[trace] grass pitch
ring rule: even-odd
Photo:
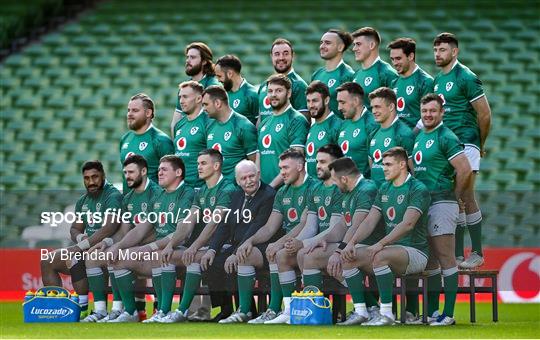
[[[272,338],[276,339],[289,338],[450,338],[540,338],[540,304],[499,304],[499,322],[495,323],[491,322],[491,305],[487,303],[477,303],[477,324],[469,324],[469,305],[465,303],[456,304],[457,326],[438,328],[426,326],[409,326],[367,327],[355,326],[349,327],[327,326],[254,325],[222,325],[210,323],[154,324],[40,324],[23,324],[22,303],[0,303],[0,338],[147,338]],[[348,306],[349,311],[353,306]]]

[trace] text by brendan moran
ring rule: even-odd
[[[50,251],[46,249],[41,249],[40,252],[41,252],[40,256],[42,261],[49,261],[51,264],[58,256],[61,261],[85,261],[89,260],[94,261],[110,261],[114,260],[113,252],[100,252],[96,251],[92,252],[73,252],[63,248],[54,251]],[[123,261],[129,260],[130,261],[159,261],[159,254],[156,252],[139,251],[135,252],[128,249],[120,249],[116,260]]]

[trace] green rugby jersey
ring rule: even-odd
[[[259,126],[258,137],[258,149],[260,153],[261,175],[261,180],[266,183],[271,183],[274,178],[279,174],[279,155],[287,149],[291,147],[299,147],[304,148],[309,127],[309,123],[304,116],[290,106],[280,115],[273,115],[264,120]]]
[[[136,154],[143,156],[146,160],[148,164],[148,177],[155,182],[158,183],[157,172],[158,174],[159,160],[166,155],[174,154],[174,146],[172,140],[163,132],[152,125],[151,124],[143,134],[137,134],[133,131],[128,131],[121,139],[119,146],[121,167],[124,160],[131,155]],[[124,176],[122,174],[123,182],[123,192],[127,192],[129,189],[126,184]]]
[[[401,186],[396,186],[391,182],[385,182],[380,188],[374,203],[373,207],[380,211],[386,226],[386,234],[389,234],[398,224],[402,222],[407,209],[413,209],[418,211],[421,215],[414,228],[394,244],[412,247],[417,249],[428,255],[427,228],[428,212],[430,204],[430,198],[429,191],[423,183],[409,174],[405,182]]]
[[[342,60],[334,70],[329,71],[324,67],[320,68],[312,74],[311,78],[311,82],[318,80],[322,82],[328,86],[330,93],[330,110],[336,114],[339,118],[343,119],[343,115],[338,109],[337,97],[337,93],[336,89],[342,84],[346,82],[352,81],[354,77],[354,70],[347,64]]]
[[[433,77],[417,66],[410,76],[406,77],[399,77],[395,79],[392,85],[397,97],[397,104],[396,109],[398,117],[402,120],[413,130],[421,117],[420,112],[420,101],[423,96],[433,91]]]
[[[378,57],[371,66],[365,69],[361,68],[353,75],[353,81],[361,86],[364,91],[364,104],[369,111],[371,111],[371,107],[369,98],[369,94],[380,87],[391,87],[392,82],[399,76],[392,66]]]
[[[273,206],[273,211],[280,213],[283,217],[282,228],[287,233],[289,232],[300,222],[302,214],[307,207],[308,203],[308,198],[315,183],[315,180],[310,177],[306,174],[303,182],[300,186],[285,185],[280,188],[276,194]]]
[[[186,184],[183,180],[174,191],[170,192],[163,190],[156,196],[153,202],[152,210],[157,215],[148,218],[150,222],[153,222],[155,235],[158,240],[176,231],[178,223],[187,216],[195,193],[194,189]]]
[[[221,152],[223,156],[222,174],[228,179],[235,182],[235,174],[234,172],[236,164],[250,155],[254,154],[258,151],[257,146],[257,131],[254,125],[245,117],[231,110],[229,118],[224,123],[217,120],[213,120],[208,128],[207,143],[207,148],[212,148]]]
[[[113,215],[105,215],[108,208],[111,214],[115,211],[111,209],[116,209],[115,213],[119,213],[122,207],[122,195],[119,190],[114,187],[111,183],[105,181],[102,191],[96,196],[86,193],[77,200],[75,207],[75,212],[85,214],[80,217],[84,227],[84,232],[90,237],[99,229],[104,225],[105,219],[109,220],[113,220]]]
[[[218,80],[216,76],[204,75],[204,76],[198,83],[202,85],[204,89],[205,89],[210,86],[215,85],[221,86],[221,84]],[[175,111],[181,113],[182,109],[180,104],[179,99],[180,90],[178,90],[176,98],[176,106]],[[192,80],[191,78],[187,80]]]
[[[443,99],[445,112],[443,120],[445,125],[452,130],[463,143],[474,145],[480,149],[480,131],[477,118],[477,113],[472,106],[471,103],[485,95],[481,80],[467,67],[456,61],[453,67],[448,73],[444,74],[441,72],[437,74],[434,80],[434,91]]]
[[[360,118],[355,121],[348,119],[344,120],[341,126],[341,130],[338,137],[338,143],[340,146],[345,157],[349,157],[353,160],[360,171],[365,177],[369,178],[370,176],[369,161],[369,137],[379,128],[379,124],[375,122],[372,113],[365,108]]]
[[[463,153],[463,145],[452,131],[441,122],[433,131],[427,132],[424,130],[420,131],[416,138],[412,155],[414,166],[414,173],[416,178],[423,182],[431,193],[432,203],[447,200],[456,201],[455,192],[454,193],[455,185],[454,180],[455,170],[450,161],[457,156]]]
[[[196,188],[201,187],[205,182],[198,177],[197,160],[199,152],[207,148],[207,139],[209,126],[213,121],[206,112],[202,111],[192,120],[189,120],[186,115],[183,114],[182,118],[177,122],[174,128],[174,136],[175,154],[183,159],[186,171],[185,178],[186,184]]]
[[[330,225],[330,220],[333,214],[340,212],[343,195],[339,189],[335,184],[327,185],[321,180],[315,180],[310,192],[308,206],[307,205],[308,211],[317,215],[318,229],[318,234],[328,229]]]
[[[290,101],[293,108],[299,111],[307,111],[306,94],[307,85],[305,81],[292,69],[287,75],[292,84],[292,91]],[[260,85],[258,92],[259,104],[259,113],[261,120],[261,122],[268,117],[272,115],[273,111],[271,106],[270,101],[267,95],[267,82]]]
[[[231,195],[237,188],[232,182],[228,180],[222,175],[214,186],[210,189],[205,183],[196,194],[193,200],[192,207],[197,209],[198,213],[193,217],[198,220],[190,238],[190,243],[192,243],[200,234],[206,225],[204,217],[207,216],[207,222],[215,221],[217,220],[211,216],[216,208],[229,208],[231,201]],[[232,218],[230,215],[228,218]]]
[[[152,210],[153,204],[153,200],[164,190],[158,184],[147,178],[147,181],[143,192],[136,192],[133,188],[124,196],[122,204],[122,213],[129,212],[130,214],[130,222],[132,227],[136,224],[147,219],[147,216],[138,215],[141,213],[148,214]]]
[[[227,92],[229,100],[229,106],[235,111],[249,119],[250,123],[256,124],[258,114],[259,110],[258,103],[258,96],[257,89],[253,85],[249,83],[244,79],[241,84],[238,90],[234,92],[230,91]]]
[[[317,174],[316,167],[316,159],[317,151],[319,148],[328,144],[338,144],[338,138],[341,130],[341,126],[343,121],[332,112],[330,113],[323,122],[314,122],[307,135],[305,148],[306,152],[306,162],[308,175],[316,178]]]
[[[371,177],[379,187],[385,181],[382,163],[382,156],[384,152],[394,147],[399,146],[403,147],[407,152],[408,156],[410,157],[413,148],[415,136],[411,129],[397,117],[392,121],[392,125],[387,128],[380,127],[373,135],[370,140],[369,152],[369,156],[372,162],[371,171]]]

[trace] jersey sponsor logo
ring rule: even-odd
[[[328,83],[328,87],[333,87],[336,83],[336,79],[329,79]]]
[[[123,143],[122,148],[123,149],[127,149],[129,145],[129,143]]]
[[[232,134],[230,131],[227,131],[224,135],[224,140],[227,141],[229,140]]]
[[[439,93],[438,96],[442,99],[443,103],[444,106],[446,103],[444,95],[441,93]]]
[[[166,223],[167,217],[166,213],[162,212],[160,212],[159,215],[159,227],[164,227]]]
[[[381,202],[388,202],[388,196],[386,195],[382,195],[381,198]]]
[[[235,99],[233,102],[233,108],[235,108],[235,109],[240,105],[241,101],[240,99]]]
[[[101,208],[101,203],[98,202],[96,205],[96,212],[100,212]]]
[[[140,142],[139,146],[139,150],[141,151],[145,150],[148,145],[148,143],[146,142]]]
[[[266,129],[266,125],[265,125],[261,128],[261,132],[264,132]]]
[[[283,197],[282,204],[285,205],[290,205],[291,203],[291,198],[289,197],[285,197],[284,199]]]
[[[182,130],[180,129],[176,131],[175,136],[176,136],[180,135]]]
[[[345,135],[345,131],[340,131],[339,136],[341,138],[343,138]]]
[[[315,204],[319,204],[320,202],[320,196],[314,196],[313,201]]]
[[[144,201],[141,205],[141,210],[142,212],[146,212],[147,208],[147,203],[145,202]]]
[[[269,148],[271,144],[272,140],[272,138],[270,134],[266,134],[263,138],[262,140],[262,144],[264,148]]]
[[[376,149],[373,154],[373,158],[376,163],[379,163],[377,162],[381,161],[382,157],[382,153],[380,149]]]
[[[295,208],[289,208],[287,212],[287,216],[290,222],[293,222],[297,220],[298,218],[298,214]]]
[[[325,220],[327,217],[327,213],[324,207],[322,206],[320,206],[318,210],[318,216],[320,220]]]
[[[207,140],[213,140],[214,138],[214,134],[212,133],[210,133],[207,138]]]
[[[269,109],[271,108],[271,104],[270,100],[268,96],[264,96],[266,97],[263,100],[263,107],[268,110]]]
[[[326,206],[328,206],[332,203],[331,202],[332,197],[331,196],[327,196],[325,199],[325,202],[324,202]]]
[[[222,152],[222,148],[220,144],[219,143],[215,143],[212,147],[212,149],[219,150],[217,151]]]
[[[358,128],[354,130],[352,136],[355,138],[359,135],[360,131],[360,129]]]
[[[540,302],[540,289],[538,284],[526,284],[530,282],[538,282],[540,276],[538,273],[538,267],[540,263],[540,255],[530,252],[519,252],[507,259],[501,267],[499,278],[499,285],[502,289],[498,292],[504,302]]]
[[[445,88],[448,93],[452,88],[454,84],[453,82],[447,82]]]
[[[175,206],[175,203],[173,202],[171,202],[168,207],[168,211],[173,211]]]
[[[404,201],[404,196],[405,195],[402,194],[398,195],[397,199],[397,203],[400,204]]]
[[[313,155],[315,150],[313,149],[315,149],[314,144],[313,142],[309,142],[306,148],[307,153],[310,157],[311,156]]]
[[[390,221],[393,221],[395,218],[395,210],[393,206],[392,206],[388,208],[386,212],[387,216]]]
[[[345,219],[346,224],[349,225],[351,224],[352,220],[352,218],[350,212],[346,212],[344,217]]]
[[[133,222],[134,224],[138,224],[141,223],[141,219],[140,214],[136,214],[134,217]]]
[[[390,137],[389,137],[385,138],[385,139],[383,143],[385,147],[388,147],[390,144],[392,140]]]
[[[194,135],[198,132],[199,128],[200,127],[192,127],[190,131],[190,134],[193,135]]]
[[[319,141],[323,139],[325,137],[326,133],[325,131],[321,131],[319,132],[317,137]]]
[[[366,77],[364,80],[364,84],[365,86],[369,86],[372,83],[373,79],[372,77]]]
[[[405,106],[405,101],[403,97],[399,97],[397,100],[397,110],[400,112],[404,110]]]
[[[428,148],[428,149],[434,144],[434,140],[432,139],[431,139],[427,141],[426,144],[426,148]]]
[[[178,139],[177,144],[176,142],[178,150],[183,150],[185,149],[187,145],[187,141],[185,137],[180,137],[182,138]]]
[[[372,139],[370,143],[370,146],[375,146],[376,142],[376,139]]]
[[[275,131],[275,132],[279,132],[284,126],[284,124],[280,123],[278,124],[276,124]]]
[[[409,86],[406,87],[406,91],[407,95],[411,95],[412,94],[414,90],[414,86],[409,85]]]
[[[414,160],[417,165],[421,164],[422,160],[422,153],[421,151],[417,151],[414,156]]]
[[[416,149],[418,145],[418,142],[415,142],[413,149]]]
[[[300,196],[297,201],[299,206],[302,205],[303,201],[303,196]]]
[[[214,206],[216,201],[216,197],[215,196],[211,196],[213,197],[210,197],[210,205],[213,206]]]
[[[349,142],[348,140],[344,140],[341,144],[341,146],[340,144],[343,153],[346,154],[349,150]]]
[[[133,152],[128,152],[125,157],[125,159],[130,158],[128,157],[132,156],[136,154]]]
[[[438,91],[438,89],[439,85],[437,84],[435,84],[434,87],[434,91]]]

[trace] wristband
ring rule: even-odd
[[[155,251],[159,249],[159,248],[156,243],[157,242],[153,242],[149,244],[148,245],[152,251]]]
[[[76,237],[76,239],[77,243],[81,242],[83,238],[87,236],[85,233],[80,233],[82,234],[78,234]]]
[[[108,247],[109,247],[113,245],[114,243],[113,239],[111,238],[105,238],[101,241]]]
[[[85,239],[77,243],[77,248],[78,247],[82,250],[86,250],[90,248],[90,243],[88,239]]]
[[[342,250],[346,248],[347,244],[348,243],[342,242],[340,242],[338,246],[338,249]]]

